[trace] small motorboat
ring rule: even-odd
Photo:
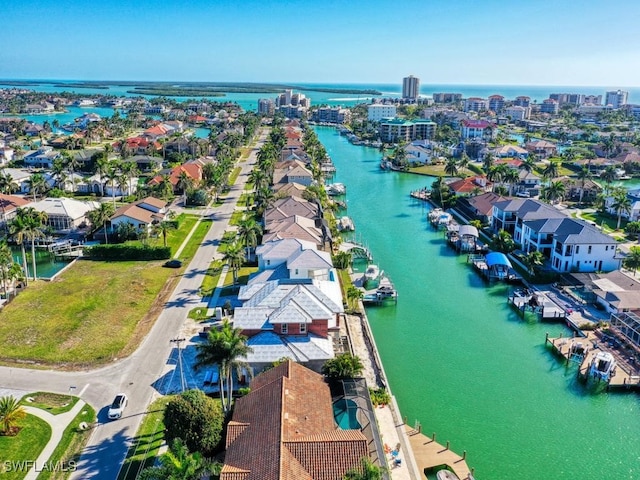
[[[438,480],[460,480],[458,476],[454,473],[452,471],[445,469],[443,469],[438,471],[436,475]]]
[[[599,352],[591,363],[589,374],[593,377],[607,382],[615,372],[616,363],[612,354],[608,352]]]
[[[326,193],[331,196],[335,196],[344,195],[346,192],[346,187],[344,184],[340,183],[333,183],[326,186]]]

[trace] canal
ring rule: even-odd
[[[354,146],[330,127],[316,127],[316,133],[337,166],[335,181],[346,184],[347,214],[354,220],[357,239],[369,247],[376,263],[391,278],[399,293],[398,305],[366,310],[392,389],[410,425],[419,420],[426,435],[436,432],[439,443],[451,442],[451,448],[461,454],[466,449],[468,465],[474,467],[478,480],[606,478],[639,479],[640,416],[637,394],[596,392],[576,382],[574,368],[567,368],[544,347],[545,331],[551,335],[570,334],[564,326],[522,319],[507,306],[508,286],[501,284],[487,285],[466,263],[466,257],[457,255],[446,247],[442,233],[433,231],[426,220],[427,206],[410,199],[409,192],[430,185],[433,178],[379,170],[380,153],[376,149]]]

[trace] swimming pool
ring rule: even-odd
[[[357,419],[357,412],[359,407],[357,405],[353,400],[345,399],[341,399],[336,402],[333,405],[334,418],[339,427],[344,430],[351,429],[361,429],[361,426]]]

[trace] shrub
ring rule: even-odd
[[[167,443],[171,444],[176,438],[182,439],[191,452],[201,452],[204,456],[209,457],[215,453],[221,441],[223,428],[224,416],[220,402],[208,397],[200,390],[188,390],[170,400],[165,409],[164,422],[166,428],[165,435]]]
[[[372,388],[369,389],[371,400],[374,406],[387,405],[390,401],[390,394],[386,390],[386,388],[382,387]]]

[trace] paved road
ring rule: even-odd
[[[80,372],[64,372],[0,367],[0,388],[30,391],[48,391],[60,393],[70,393],[70,387],[75,387],[73,392],[95,408],[98,414],[98,421],[90,440],[81,457],[78,471],[71,477],[79,479],[111,480],[116,478],[120,467],[149,403],[158,392],[164,393],[164,387],[175,367],[172,354],[177,345],[171,342],[179,333],[189,311],[197,306],[206,306],[201,300],[198,291],[206,271],[217,250],[217,246],[226,228],[252,168],[256,161],[256,154],[266,137],[266,132],[262,131],[256,146],[252,149],[248,160],[239,164],[242,170],[236,182],[224,200],[224,204],[205,213],[214,220],[210,229],[150,332],[135,352],[126,359],[96,370]],[[108,421],[106,417],[108,406],[118,392],[125,392],[130,399],[123,418],[116,421]]]

